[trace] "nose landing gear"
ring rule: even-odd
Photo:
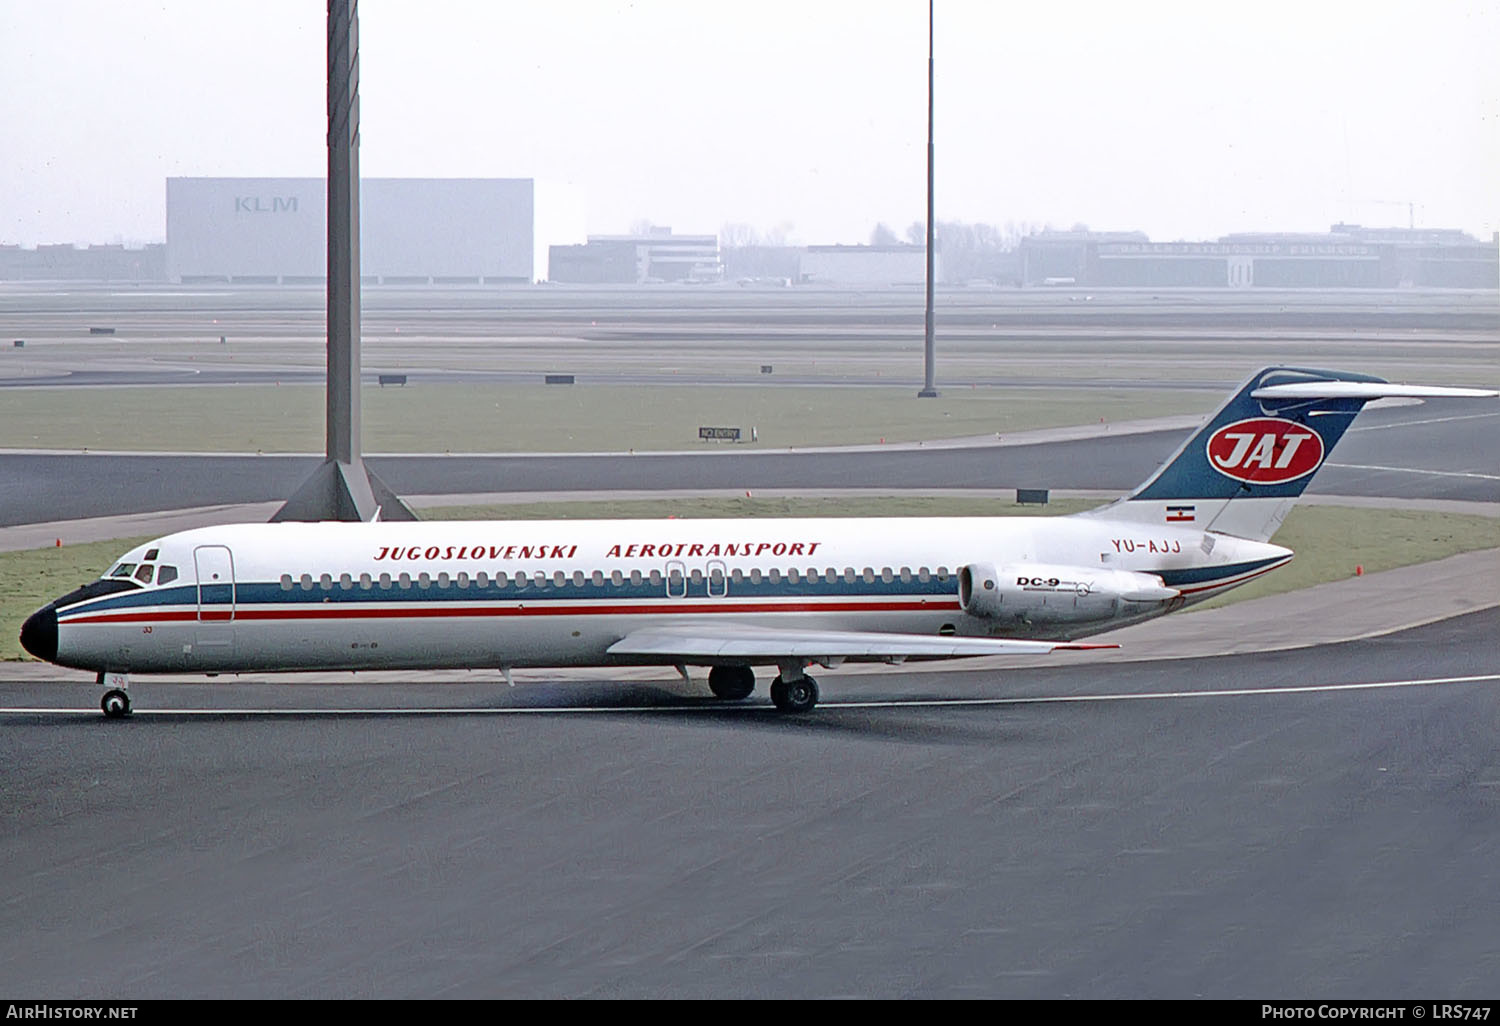
[[[131,704],[128,692],[128,675],[121,673],[99,673],[96,683],[110,687],[102,697],[100,705],[104,716],[111,719],[127,717],[131,712]]]

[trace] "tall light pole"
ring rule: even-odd
[[[933,93],[934,89],[933,0],[929,0],[928,129],[927,154],[926,276],[925,299],[925,366],[924,385],[917,395],[923,398],[937,397],[939,394],[935,387],[934,296],[935,263],[934,242],[934,132]]]
[[[379,517],[388,520],[416,520],[409,508],[362,463],[360,429],[360,277],[358,37],[357,0],[327,0],[327,333],[326,459],[271,519],[275,521],[367,521]]]

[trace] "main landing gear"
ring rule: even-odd
[[[803,673],[792,679],[787,679],[784,671],[773,680],[770,689],[770,694],[773,702],[780,711],[787,713],[803,713],[811,710],[817,703],[819,696],[817,684],[813,678]]]
[[[800,665],[789,664],[781,666],[781,672],[770,685],[770,695],[777,709],[786,713],[803,713],[812,709],[818,701],[819,693],[815,680],[801,671]],[[751,666],[715,666],[710,668],[708,679],[710,689],[717,698],[728,701],[738,701],[749,697],[755,689],[755,676]]]
[[[714,666],[709,669],[708,681],[710,689],[717,698],[733,701],[743,700],[753,693],[755,686],[754,670],[748,666]]]
[[[128,716],[131,712],[131,704],[128,692],[128,676],[120,673],[99,673],[96,682],[101,685],[108,685],[109,689],[104,694],[100,703],[102,712],[106,718],[114,719]]]

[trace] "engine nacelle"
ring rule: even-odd
[[[1036,623],[1085,622],[1149,611],[1152,605],[1177,597],[1180,591],[1166,586],[1159,576],[1142,572],[1034,563],[1000,565],[977,563],[964,566],[959,571],[959,601],[964,612],[978,617]]]

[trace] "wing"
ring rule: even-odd
[[[785,629],[730,623],[682,623],[635,630],[609,647],[610,654],[651,656],[674,662],[704,659],[766,660],[799,658],[829,665],[848,660],[898,662],[908,659],[935,659],[991,655],[1044,654],[1057,650],[1115,648],[1119,645],[869,632]]]

